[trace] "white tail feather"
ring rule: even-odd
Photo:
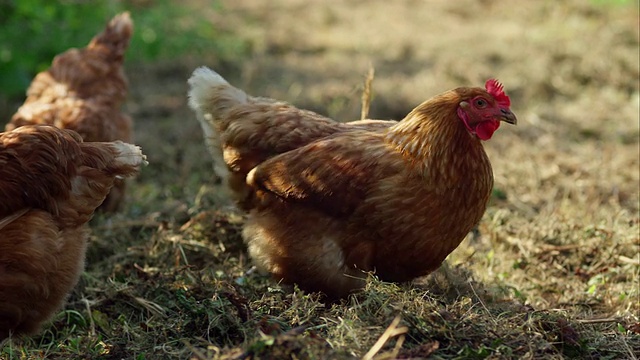
[[[122,142],[123,141],[115,141],[111,144],[118,150],[119,154],[116,158],[116,161],[123,164],[130,165],[138,167],[142,165],[147,165],[146,156],[142,152],[141,148],[138,146]]]
[[[189,96],[189,105],[194,111],[201,125],[204,135],[208,150],[211,154],[214,162],[214,172],[225,182],[229,175],[229,170],[224,162],[222,146],[219,132],[216,125],[216,121],[225,115],[226,111],[236,105],[248,102],[248,96],[243,91],[232,86],[221,76],[213,70],[203,66],[196,69],[188,81],[190,87]]]

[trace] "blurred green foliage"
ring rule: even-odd
[[[11,97],[22,96],[36,73],[49,67],[54,56],[72,47],[84,47],[94,35],[101,31],[110,18],[120,11],[130,11],[134,22],[134,33],[128,53],[126,57],[127,61],[148,61],[177,58],[182,56],[195,55],[206,52],[220,54],[221,57],[237,55],[245,51],[245,46],[239,39],[216,30],[211,22],[207,20],[206,15],[209,11],[222,11],[218,0],[203,1],[200,8],[196,9],[184,3],[166,0],[93,1],[81,0],[52,1],[48,0],[0,0],[0,85],[0,96]]]

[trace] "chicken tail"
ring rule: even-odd
[[[112,142],[84,142],[80,144],[82,153],[82,164],[91,168],[96,169],[106,176],[120,178],[131,176],[137,173],[141,166],[148,164],[147,160],[140,147],[120,141]]]
[[[120,141],[116,141],[109,144],[115,149],[117,154],[114,160],[113,174],[117,176],[129,176],[138,172],[141,166],[148,165],[148,162],[140,147]]]
[[[139,172],[140,167],[147,164],[146,157],[138,146],[118,141],[112,142],[87,142],[80,143],[81,155],[80,161],[82,165],[78,167],[77,172],[71,182],[70,196],[66,205],[59,208],[58,220],[66,227],[78,226],[90,219],[96,209],[105,199],[117,179],[133,176]]]
[[[114,62],[122,62],[133,32],[133,24],[129,12],[123,12],[112,18],[104,30],[93,38],[87,47],[87,48],[102,54],[107,60]]]
[[[214,164],[214,171],[221,179],[226,180],[229,175],[229,171],[224,162],[220,136],[220,127],[219,120],[225,117],[228,111],[241,104],[246,104],[248,101],[248,95],[243,91],[232,86],[220,75],[214,71],[206,67],[199,67],[193,73],[188,82],[190,86],[189,96],[189,105],[194,111],[202,127],[207,147],[213,158]]]

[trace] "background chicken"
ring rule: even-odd
[[[240,202],[250,213],[243,232],[250,254],[258,266],[286,282],[299,284],[304,290],[321,290],[330,297],[340,297],[363,286],[363,271],[373,271],[382,279],[388,281],[405,281],[433,272],[458,245],[483,215],[493,184],[492,168],[480,141],[490,139],[502,120],[515,125],[516,117],[509,109],[510,101],[497,81],[488,80],[484,88],[457,88],[425,101],[399,122],[369,120],[350,123],[338,123],[314,113],[297,109],[287,104],[267,99],[254,98],[231,86],[221,76],[206,68],[196,69],[190,81],[190,105],[198,115],[219,174],[226,179]]]
[[[10,131],[20,126],[32,124],[46,124],[76,131],[88,142],[121,140],[127,142],[132,142],[132,123],[130,118],[119,110],[127,94],[127,80],[122,68],[125,51],[128,47],[133,28],[129,14],[125,12],[114,17],[108,24],[103,32],[99,34],[83,49],[71,49],[55,57],[51,68],[38,74],[34,79],[27,92],[27,98],[24,103],[13,116],[10,123],[6,125],[6,131]],[[125,188],[124,180],[117,180],[116,185],[104,203],[103,208],[108,211],[116,210],[123,199]]]
[[[0,133],[0,341],[11,335],[30,334],[39,329],[41,323],[51,317],[62,305],[66,296],[76,283],[83,266],[88,231],[85,225],[106,196],[117,178],[133,175],[146,160],[139,147],[118,141],[99,143],[84,142],[78,134],[69,130],[61,130],[51,126],[24,126],[10,132]]]

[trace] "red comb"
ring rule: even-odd
[[[488,79],[485,84],[486,91],[493,96],[498,104],[503,107],[510,107],[510,98],[505,94],[503,89],[503,85],[495,79]]]

